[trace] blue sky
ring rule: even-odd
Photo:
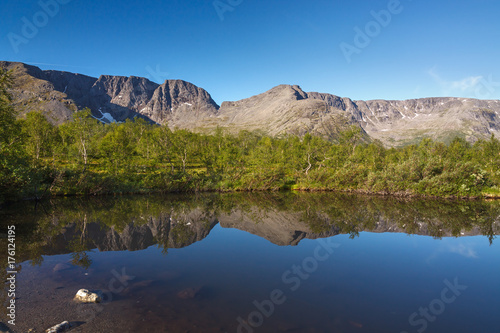
[[[298,84],[306,91],[326,92],[354,99],[402,99],[441,96],[500,99],[500,19],[500,2],[492,0],[435,1],[425,0],[354,0],[347,1],[247,0],[143,0],[139,1],[47,0],[36,1],[20,0],[12,1],[0,0],[0,60],[19,61],[34,64],[43,69],[64,70],[94,76],[103,74],[148,77],[160,83],[167,79],[183,79],[206,89],[218,103],[227,100],[237,100],[261,93],[279,84]]]

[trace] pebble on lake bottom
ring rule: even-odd
[[[72,325],[67,321],[65,321],[61,323],[50,328],[46,330],[46,333],[60,333],[65,332],[70,329],[71,329]]]
[[[199,293],[202,288],[200,287],[190,287],[192,288],[187,288],[177,293],[177,296],[182,299],[193,299],[199,295]]]
[[[102,294],[100,291],[92,292],[86,289],[80,289],[75,296],[73,300],[84,303],[97,303],[101,302],[102,298]]]

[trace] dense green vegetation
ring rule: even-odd
[[[419,144],[388,149],[378,142],[365,143],[358,127],[342,131],[329,140],[309,135],[302,137],[287,135],[272,137],[256,132],[243,131],[238,134],[230,134],[221,129],[212,134],[202,134],[150,124],[141,119],[118,124],[103,124],[92,117],[89,109],[75,113],[74,120],[55,127],[41,113],[31,112],[23,119],[17,120],[7,92],[9,81],[6,72],[0,72],[0,202],[22,198],[39,198],[52,195],[92,195],[114,193],[263,190],[335,190],[404,195],[458,196],[467,197],[500,195],[500,141],[492,136],[489,140],[479,141],[472,145],[459,137],[447,145],[424,138]]]

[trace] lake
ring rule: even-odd
[[[500,247],[496,238],[500,231],[500,202],[401,199],[326,193],[254,193],[135,196],[55,199],[38,204],[23,202],[3,208],[1,212],[0,261],[7,268],[7,227],[16,225],[16,325],[7,325],[13,332],[41,332],[64,321],[69,321],[75,326],[70,332],[340,332],[350,333],[495,332],[500,332]],[[101,290],[104,302],[97,304],[78,304],[72,300],[78,289]],[[7,290],[0,295],[4,303],[0,328],[6,329]]]

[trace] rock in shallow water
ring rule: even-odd
[[[100,291],[92,292],[86,289],[80,289],[75,296],[74,300],[79,302],[86,303],[97,303],[101,302],[102,298],[102,294]]]
[[[68,270],[73,268],[73,266],[67,263],[59,263],[55,265],[53,269],[53,272],[58,272]]]
[[[133,284],[124,289],[122,293],[125,295],[135,292],[143,288],[149,287],[154,281],[152,280],[143,280],[145,281],[140,281]]]
[[[0,322],[0,333],[9,333],[10,331],[10,330],[4,323]]]
[[[202,287],[190,287],[192,288],[187,288],[177,293],[177,296],[182,299],[193,299],[198,296]]]
[[[61,323],[50,328],[46,330],[46,333],[60,333],[65,332],[70,329],[71,329],[72,326],[71,325],[68,321],[65,321]]]

